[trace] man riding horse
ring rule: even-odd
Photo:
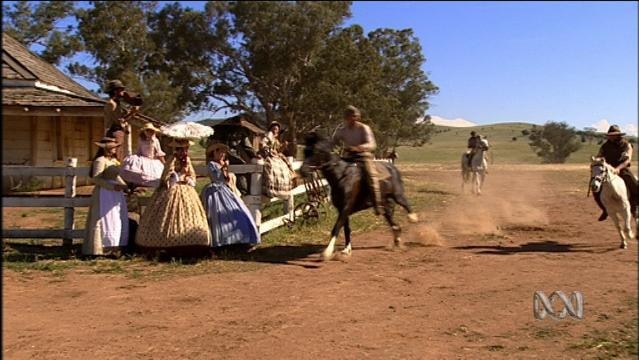
[[[373,159],[373,153],[376,148],[376,142],[372,131],[369,126],[361,122],[361,112],[355,107],[350,105],[345,109],[344,116],[344,123],[339,126],[335,131],[332,137],[333,144],[338,145],[343,144],[343,157],[362,165],[363,171],[368,184],[374,195],[373,200],[373,208],[377,216],[383,212],[383,207],[376,168]]]
[[[476,133],[475,131],[471,131],[470,135],[471,135],[467,142],[467,148],[469,149],[467,152],[467,157],[468,167],[471,167],[471,162],[473,157],[476,152],[477,148],[480,144],[481,136],[477,134]]]
[[[631,214],[636,217],[637,197],[637,189],[638,185],[637,180],[630,170],[632,153],[632,146],[627,140],[623,138],[624,133],[622,133],[618,125],[611,125],[607,134],[607,141],[601,147],[596,157],[603,157],[607,163],[614,167],[616,173],[623,179],[626,186],[631,207]],[[608,216],[607,211],[601,201],[600,192],[594,192],[593,196],[597,204],[603,211],[598,220],[603,222]]]

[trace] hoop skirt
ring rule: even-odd
[[[126,157],[123,161],[121,172],[121,176],[126,182],[142,186],[157,188],[160,183],[160,178],[164,169],[164,165],[157,157],[166,155],[161,149],[160,144],[158,139],[154,137],[150,140],[139,139],[137,153]]]
[[[202,200],[212,236],[212,246],[215,247],[238,244],[245,244],[254,245],[260,243],[260,234],[255,222],[249,210],[244,203],[241,198],[236,195],[226,183],[222,172],[221,165],[212,161],[208,165],[209,175],[211,179],[211,183],[204,188],[202,192]]]

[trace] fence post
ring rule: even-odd
[[[250,191],[251,199],[247,205],[253,216],[257,226],[259,230],[261,223],[261,207],[262,185],[262,171],[251,173],[250,184]],[[264,165],[264,159],[255,159],[251,161],[258,165]]]
[[[71,171],[68,171],[65,177],[65,198],[74,198],[76,195],[76,178],[75,174],[71,174]],[[65,233],[70,233],[74,228],[74,207],[64,207],[64,227]],[[77,167],[77,158],[68,158],[66,166],[68,170],[70,170]],[[63,246],[68,247],[72,246],[73,239],[70,235],[64,234],[68,236],[63,237]]]

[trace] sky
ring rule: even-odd
[[[542,124],[548,121],[563,121],[579,129],[596,126],[604,132],[609,124],[619,124],[627,131],[636,133],[638,116],[638,2],[482,2],[417,2],[355,1],[351,8],[352,16],[344,25],[360,24],[367,33],[377,28],[412,29],[419,40],[426,60],[422,68],[441,91],[428,99],[431,105],[428,114],[441,123],[470,125],[515,122]],[[195,120],[212,117],[225,117],[225,114],[198,113],[189,115],[187,119]],[[204,2],[181,1],[184,5],[199,9],[204,8]]]

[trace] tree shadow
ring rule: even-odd
[[[506,246],[496,245],[492,246],[484,245],[474,246],[476,245],[452,247],[453,249],[468,250],[481,250],[474,253],[481,254],[504,255],[510,255],[520,253],[533,253],[537,252],[556,253],[573,253],[577,252],[592,253],[604,253],[618,250],[618,248],[609,248],[603,249],[585,244],[572,244],[558,243],[557,241],[548,240],[544,241],[536,242],[531,242],[515,246]]]

